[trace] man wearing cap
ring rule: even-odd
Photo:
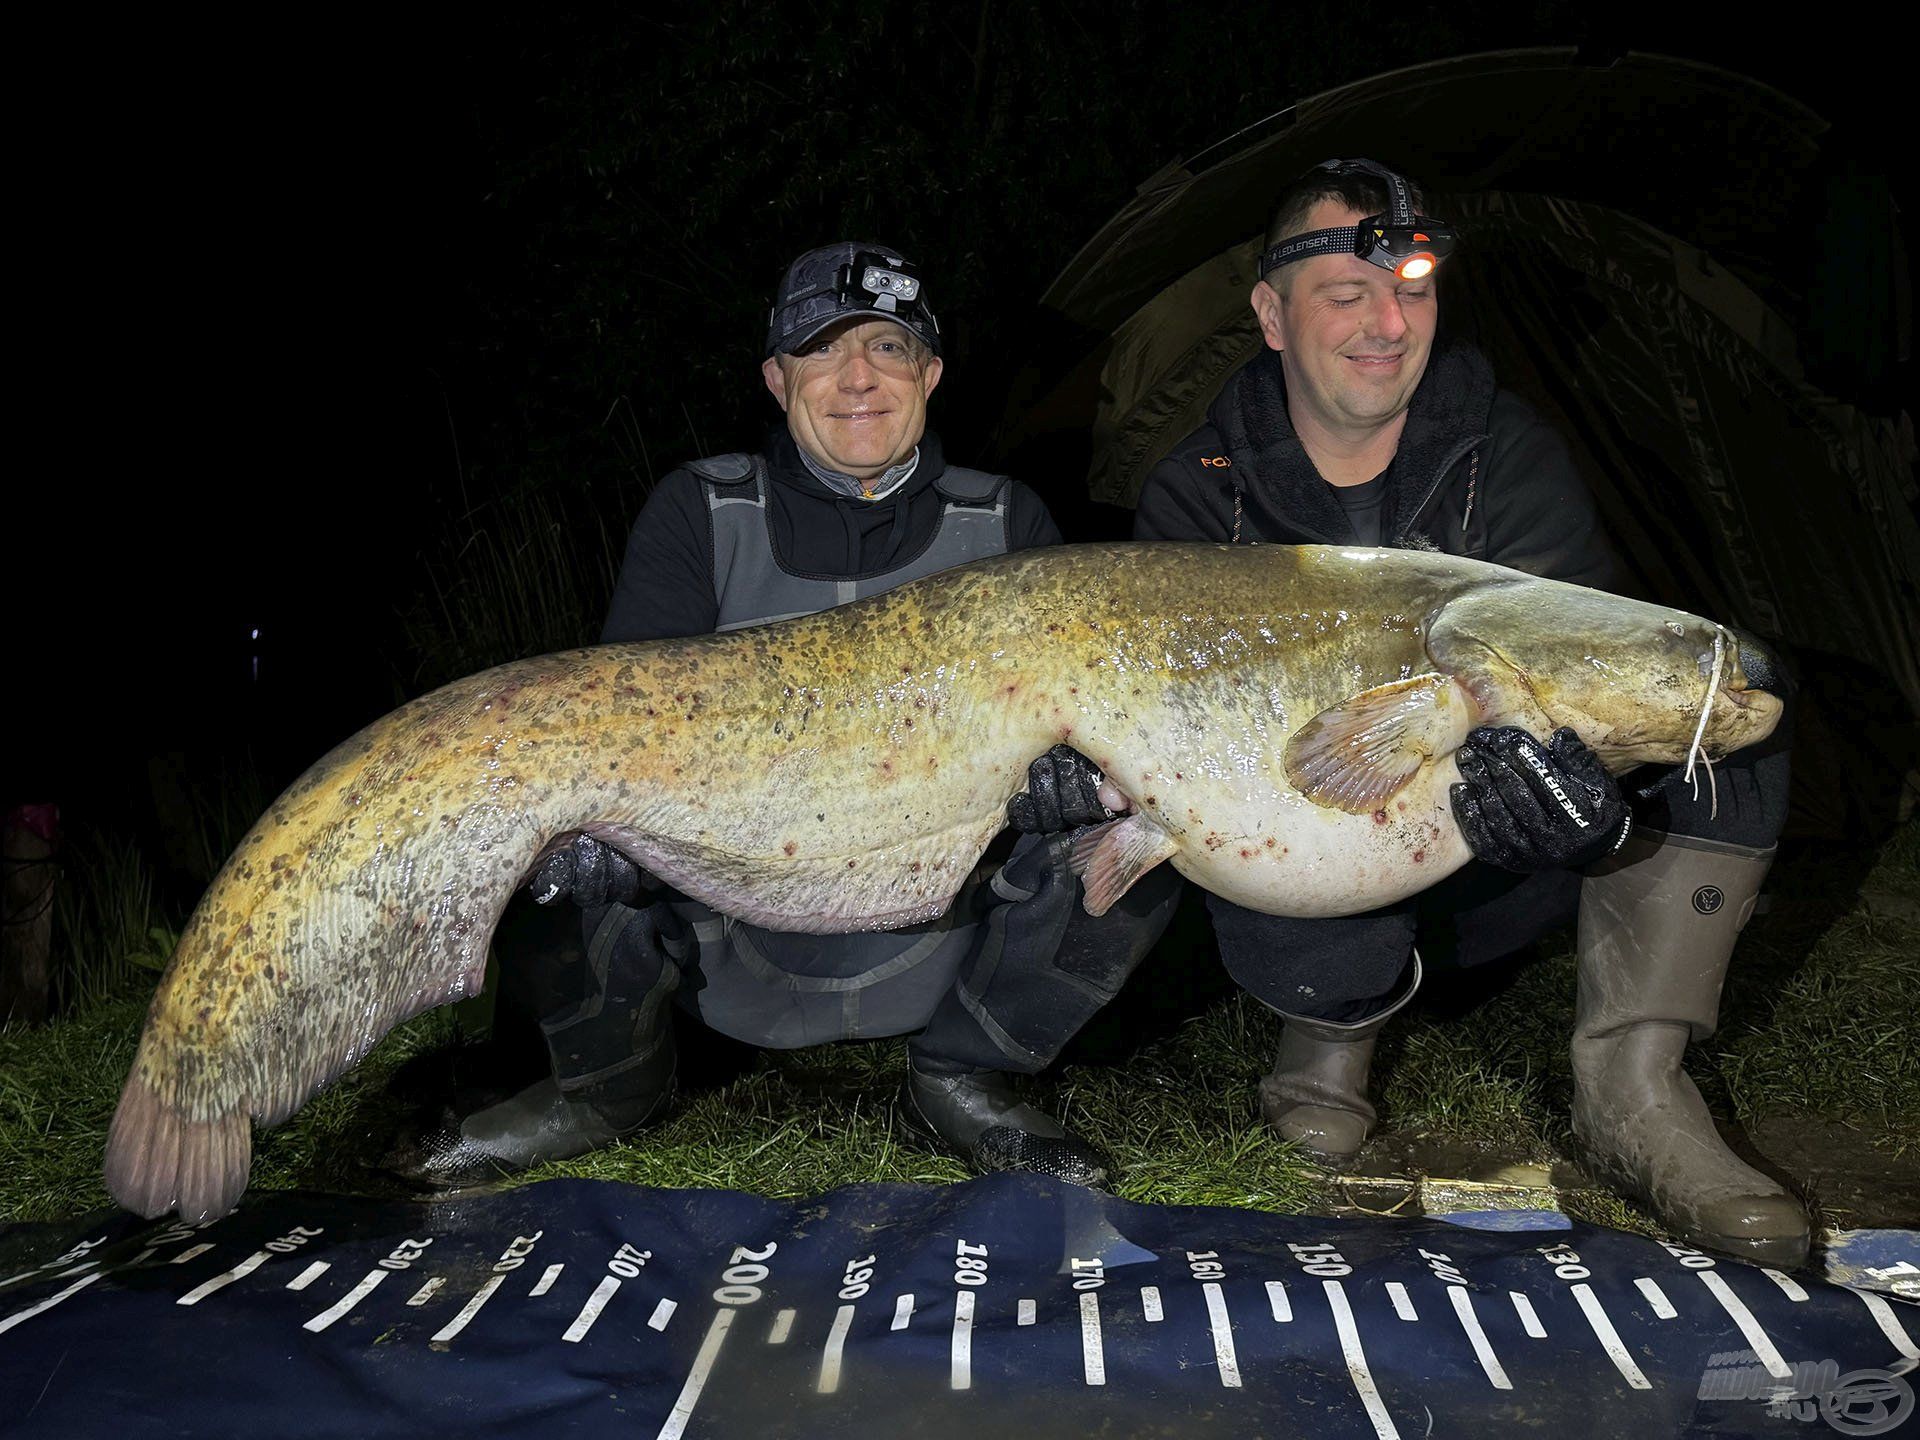
[[[1037,1073],[1113,994],[1164,927],[1173,896],[1165,889],[1096,918],[1086,915],[1068,865],[1072,826],[1109,818],[1065,749],[1037,761],[1009,820],[1024,833],[1001,870],[968,884],[944,917],[900,931],[824,936],[769,932],[658,889],[626,859],[585,837],[549,859],[528,888],[546,905],[569,897],[582,911],[587,973],[541,998],[551,1075],[499,1104],[476,1106],[406,1144],[388,1163],[417,1179],[451,1185],[582,1153],[640,1128],[669,1100],[676,1067],[670,999],[712,1028],[756,1046],[791,1048],[835,1040],[909,1034],[909,1069],[900,1111],[911,1128],[984,1170],[1035,1170],[1083,1184],[1105,1183],[1106,1158],[1018,1095],[1008,1072]],[[917,270],[889,248],[847,242],[806,252],[789,267],[771,313],[760,376],[786,419],[758,452],[697,459],[661,478],[636,522],[601,639],[607,643],[687,636],[763,624],[871,596],[951,566],[1061,539],[1038,495],[1009,478],[950,465],[926,423],[927,403],[943,373],[940,332]]]
[[[1285,1019],[1277,1066],[1261,1085],[1262,1108],[1279,1132],[1336,1168],[1352,1163],[1376,1118],[1366,1087],[1375,1037],[1422,981],[1416,936],[1431,958],[1468,966],[1510,955],[1578,910],[1579,993],[1573,1046],[1574,1130],[1593,1166],[1694,1242],[1771,1263],[1795,1263],[1807,1252],[1808,1219],[1792,1196],[1730,1154],[1681,1062],[1688,1040],[1711,1034],[1734,941],[1757,896],[1785,816],[1788,726],[1767,743],[1729,758],[1718,771],[1718,816],[1671,771],[1636,773],[1632,803],[1570,730],[1542,745],[1518,729],[1476,729],[1461,752],[1453,810],[1479,862],[1412,900],[1356,917],[1306,920],[1264,916],[1209,896],[1223,961],[1236,980]],[[1454,242],[1450,228],[1416,212],[1418,199],[1404,178],[1369,161],[1331,162],[1294,182],[1278,205],[1251,300],[1265,348],[1226,383],[1204,427],[1174,447],[1145,482],[1136,513],[1136,539],[1355,544],[1436,549],[1579,584],[1609,589],[1616,571],[1591,498],[1559,436],[1495,381],[1487,361],[1469,345],[1438,340],[1435,272]]]

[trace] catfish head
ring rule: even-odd
[[[1710,760],[1766,739],[1782,716],[1782,702],[1764,686],[1779,683],[1777,666],[1758,641],[1693,614],[1559,582],[1529,579],[1488,586],[1446,603],[1430,619],[1426,641],[1437,668],[1468,689],[1487,724],[1517,724],[1540,735],[1568,726],[1616,773],[1644,763],[1676,764],[1690,760],[1696,743]]]

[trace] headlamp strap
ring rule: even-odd
[[[1323,162],[1315,168],[1332,176],[1366,174],[1382,182],[1388,201],[1384,213],[1366,218],[1360,225],[1297,234],[1266,249],[1260,258],[1259,273],[1263,279],[1282,265],[1323,255],[1358,255],[1366,258],[1374,248],[1372,231],[1409,232],[1422,225],[1436,233],[1432,246],[1436,262],[1450,252],[1454,237],[1451,227],[1415,214],[1411,185],[1402,175],[1367,159],[1346,160],[1336,159]],[[1394,269],[1389,261],[1383,268]],[[1425,234],[1416,237],[1427,242]]]
[[[1360,174],[1370,175],[1382,182],[1386,191],[1388,204],[1383,218],[1387,227],[1413,227],[1416,218],[1412,198],[1411,187],[1403,176],[1370,160],[1353,160],[1332,160],[1324,162],[1317,168],[1336,176]]]
[[[841,266],[829,281],[799,294],[788,296],[770,312],[770,319],[784,309],[792,309],[810,300],[831,294],[845,308],[911,313],[937,330],[937,323],[922,298],[918,267],[880,252],[865,251],[856,253],[850,263]]]
[[[1262,277],[1286,264],[1319,256],[1339,254],[1351,255],[1356,253],[1356,232],[1354,226],[1302,233],[1278,243],[1265,251],[1260,262],[1260,273]]]

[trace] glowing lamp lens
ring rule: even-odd
[[[1425,277],[1431,273],[1435,266],[1435,258],[1429,253],[1423,252],[1406,258],[1395,270],[1396,278],[1403,280],[1417,280]]]

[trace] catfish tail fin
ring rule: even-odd
[[[104,1167],[108,1191],[120,1206],[145,1218],[155,1218],[173,1210],[190,1223],[217,1219],[231,1210],[246,1187],[251,1157],[251,1123],[243,1103],[211,1118],[194,1118],[157,1091],[137,1063],[128,1079],[110,1127]]]

